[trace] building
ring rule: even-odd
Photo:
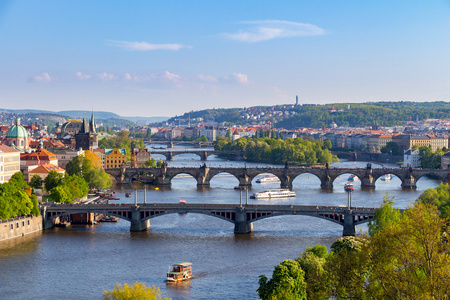
[[[216,140],[216,133],[217,135],[216,128],[213,126],[205,126],[200,128],[200,137],[203,136],[204,136],[209,140],[207,141],[212,142]]]
[[[15,119],[15,124],[8,129],[5,140],[6,145],[10,146],[14,146],[23,151],[29,149],[29,136],[27,130],[20,123],[20,118]]]
[[[28,172],[28,177],[27,181],[29,182],[34,175],[38,175],[39,176],[44,180],[48,175],[51,171],[56,171],[56,172],[61,174],[65,174],[65,170],[56,165],[52,164],[44,164],[36,167],[29,171]]]
[[[438,149],[442,149],[443,147],[448,148],[448,138],[440,137],[433,135],[398,135],[393,137],[392,141],[396,143],[399,147],[399,151],[405,151],[411,148],[415,145],[420,147],[424,146],[431,147],[432,150],[435,151]]]
[[[441,169],[450,169],[450,152],[449,152],[445,153],[445,154],[441,156]]]
[[[409,149],[405,151],[404,152],[404,156],[403,167],[410,167],[415,168],[420,167],[420,160],[419,149],[413,150]]]
[[[15,173],[20,172],[20,151],[6,145],[0,144],[0,183],[7,182]]]
[[[126,164],[127,160],[126,149],[119,149],[116,148],[112,149],[104,149],[105,151],[105,169],[122,167],[123,164]]]
[[[101,160],[101,166],[104,170],[105,168],[105,149],[99,148],[95,149],[93,149],[93,153],[99,156]]]
[[[57,158],[58,162],[58,166],[64,169],[65,169],[68,162],[70,161],[75,157],[80,155],[84,155],[85,150],[81,149],[71,149],[57,148],[55,149],[49,149],[50,152],[54,154]]]
[[[76,145],[75,148],[78,149],[82,148],[84,150],[90,150],[92,153],[93,149],[99,148],[98,147],[98,136],[96,132],[96,127],[95,123],[94,114],[92,113],[91,119],[89,123],[87,123],[87,121],[85,117],[83,119],[81,127],[79,131],[75,136]]]
[[[144,163],[148,161],[149,160],[151,156],[147,149],[138,148],[134,148],[131,154],[131,167],[142,167]]]

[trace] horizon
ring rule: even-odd
[[[450,93],[447,81],[450,76],[450,40],[450,3],[436,0],[416,3],[402,0],[394,3],[386,1],[369,2],[351,1],[281,1],[276,3],[255,1],[218,3],[205,1],[187,3],[183,1],[115,3],[108,1],[57,2],[53,1],[7,1],[0,2],[0,79],[3,83],[0,92],[0,105],[5,109],[29,109],[55,111],[79,110],[80,106],[89,106],[88,110],[112,112],[125,117],[171,117],[197,110],[294,104],[298,94],[300,104],[324,104],[404,101],[409,102],[449,101]]]

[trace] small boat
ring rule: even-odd
[[[118,222],[118,218],[111,216],[105,216],[100,219],[99,218],[99,222]]]
[[[186,204],[186,200],[179,200],[179,204]]]
[[[344,186],[344,190],[347,192],[353,192],[354,190],[353,184],[349,183],[346,183]]]
[[[382,176],[381,179],[381,180],[386,181],[390,181],[392,179],[392,175],[390,174],[386,174]]]
[[[125,193],[125,197],[130,198],[131,197],[131,193],[127,193],[129,192]]]
[[[273,189],[269,190],[266,190],[262,192],[253,194],[251,197],[253,199],[265,199],[280,198],[284,198],[295,197],[296,195],[295,191],[292,191],[288,189]]]
[[[280,182],[280,180],[277,176],[273,175],[266,175],[261,177],[256,180],[256,183],[267,183]]]
[[[174,283],[190,279],[192,278],[192,263],[187,262],[183,262],[185,263],[174,264],[171,271],[167,272],[166,277],[166,282],[169,283]]]
[[[358,181],[359,179],[357,176],[353,175],[351,175],[347,180],[350,182]]]

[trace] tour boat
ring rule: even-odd
[[[265,199],[280,198],[295,197],[296,195],[295,191],[292,191],[288,189],[272,189],[270,190],[266,190],[262,192],[253,194],[250,198],[257,199]]]
[[[358,181],[359,179],[357,176],[353,175],[351,175],[348,179],[348,181],[353,182],[354,181]]]
[[[384,175],[380,178],[384,181],[390,181],[392,178],[391,174],[386,174]]]
[[[175,283],[181,281],[187,280],[191,278],[192,278],[192,263],[187,262],[183,262],[185,263],[174,264],[171,271],[167,272],[166,281],[168,283]]]
[[[267,183],[280,182],[280,180],[277,176],[273,175],[265,175],[267,176],[263,176],[256,180],[256,183]]]
[[[354,191],[354,189],[353,184],[349,183],[347,183],[344,185],[344,189],[346,192],[350,192]]]

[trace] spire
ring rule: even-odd
[[[89,132],[89,127],[87,123],[86,117],[84,117],[82,123],[79,133],[82,134],[90,133]]]
[[[93,110],[92,109],[92,114],[89,126],[89,132],[92,133],[96,133],[96,126],[94,116]]]

